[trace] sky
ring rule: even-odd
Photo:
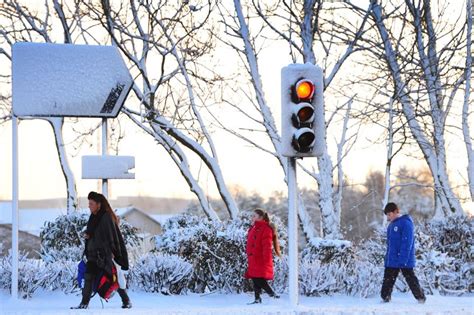
[[[140,196],[194,198],[178,169],[164,150],[126,118],[122,116],[121,123],[125,136],[119,147],[119,155],[135,155],[136,178],[132,180],[110,180],[110,197],[127,196]],[[65,197],[66,189],[55,147],[52,130],[47,122],[39,120],[29,120],[20,122],[19,131],[20,199],[45,199]],[[267,197],[274,191],[285,191],[286,187],[281,169],[276,160],[265,153],[239,140],[225,131],[215,128],[211,128],[225,179],[228,186],[257,192]],[[373,126],[363,126],[359,132],[359,140],[344,161],[345,175],[355,184],[362,183],[367,173],[374,170],[383,171],[385,166],[385,144],[372,144],[373,135],[380,135],[384,130]],[[276,43],[269,43],[259,56],[259,65],[264,83],[265,95],[280,127],[280,70],[290,62],[287,51]],[[68,145],[69,159],[76,178],[79,196],[85,196],[91,190],[99,190],[99,180],[81,179],[81,155],[99,154],[100,142],[100,131],[91,136],[91,146],[84,145],[79,151],[73,149],[72,145]],[[0,125],[0,199],[11,199],[11,123]],[[452,176],[457,183],[461,183],[466,165],[465,149],[459,136],[451,136],[448,142],[448,163]],[[197,159],[191,158],[194,173],[199,175],[199,181],[208,195],[212,197],[218,196],[214,182]],[[404,166],[415,168],[423,167],[424,163],[411,157],[399,157],[394,162],[394,169]],[[336,150],[335,142],[340,136],[340,129],[336,124],[328,133],[329,150],[334,162]],[[237,128],[246,127],[247,122],[234,119],[233,113],[224,108],[219,114],[222,119]],[[316,188],[316,182],[303,173],[298,173],[298,179],[300,187]],[[72,129],[79,126],[67,122],[64,128],[66,142],[71,141],[75,135]],[[215,58],[225,66],[228,57],[226,51],[218,52]],[[79,119],[80,124],[91,125],[99,122],[99,119]],[[310,167],[316,164],[316,158],[311,158],[303,162]],[[326,102],[339,103],[345,99],[332,99],[327,95]],[[350,76],[352,69],[345,68],[339,75]],[[0,65],[4,73],[5,63]]]

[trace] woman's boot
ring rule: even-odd
[[[255,301],[247,304],[250,304],[248,305],[255,304],[260,304],[262,303],[261,296],[261,289],[262,291],[260,284],[259,279],[252,279],[254,286]]]
[[[117,290],[122,300],[122,308],[132,308],[132,305],[129,297],[125,289],[118,288],[120,289]]]
[[[82,299],[79,305],[75,307],[71,307],[71,309],[87,309],[89,304],[92,292],[92,290],[94,275],[86,272],[85,277],[84,287],[82,290]]]

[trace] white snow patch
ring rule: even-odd
[[[253,315],[268,314],[291,315],[302,314],[309,315],[362,314],[381,315],[386,314],[423,315],[448,314],[457,315],[472,314],[473,301],[472,296],[460,297],[428,296],[426,304],[418,304],[411,294],[395,294],[391,303],[381,303],[378,297],[368,299],[344,296],[320,297],[301,297],[300,304],[296,310],[288,306],[288,298],[285,294],[280,300],[271,299],[264,295],[262,305],[247,305],[253,298],[253,294],[242,294],[228,295],[218,294],[202,295],[194,294],[175,296],[167,296],[153,293],[135,292],[129,292],[133,306],[132,310],[122,310],[120,298],[115,295],[108,303],[104,303],[104,309],[97,297],[92,298],[89,310],[69,310],[70,306],[79,304],[80,296],[72,294],[68,295],[58,292],[40,292],[30,300],[12,300],[6,291],[0,291],[1,314],[19,314],[23,315],[32,314],[109,314],[169,314],[177,315],[198,314],[232,315],[237,314]]]
[[[313,237],[310,241],[309,241],[312,246],[317,247],[331,247],[342,248],[349,247],[351,246],[351,242],[346,240],[323,239],[324,238]]]

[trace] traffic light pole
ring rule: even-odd
[[[290,157],[288,159],[288,170],[287,174],[288,178],[288,240],[289,245],[288,249],[289,263],[289,296],[290,306],[294,308],[298,305],[299,292],[298,287],[298,277],[299,273],[298,262],[298,238],[297,203],[298,199],[297,188],[296,163],[296,158]]]

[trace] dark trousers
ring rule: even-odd
[[[426,298],[420,286],[418,279],[414,273],[413,268],[385,268],[383,282],[381,291],[381,295],[382,299],[390,299],[395,282],[400,270],[405,278],[412,293],[417,300]]]
[[[82,292],[82,297],[81,304],[89,304],[93,292],[93,286],[100,271],[95,262],[91,261],[87,261],[84,285]],[[119,289],[117,290],[122,300],[123,305],[131,302],[125,289]]]
[[[259,299],[261,295],[262,289],[268,294],[271,296],[274,296],[275,294],[272,288],[271,288],[266,280],[262,278],[252,278],[253,283],[254,287],[255,299]]]

